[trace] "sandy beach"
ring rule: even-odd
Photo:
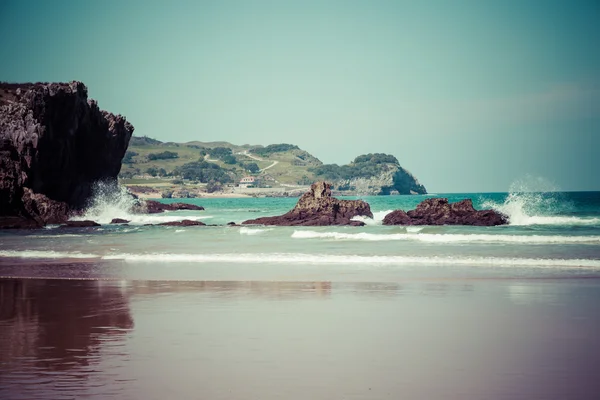
[[[0,398],[7,399],[109,398],[128,399],[200,398],[209,399],[555,399],[595,399],[600,390],[596,367],[600,359],[599,318],[600,280],[481,279],[477,280],[410,280],[402,282],[258,281],[151,281],[2,279],[0,283]]]

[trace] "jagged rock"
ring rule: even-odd
[[[410,218],[405,211],[401,210],[396,210],[384,216],[383,225],[413,225]]]
[[[191,220],[184,220],[180,221],[167,222],[161,223],[156,225],[163,226],[203,226],[207,225],[203,223],[203,222]]]
[[[493,210],[475,210],[470,199],[466,199],[455,203],[450,204],[446,198],[431,198],[423,201],[413,210],[406,212],[398,210],[386,215],[383,221],[383,225],[457,225],[490,226],[502,225],[508,223],[507,217]]]
[[[191,204],[187,203],[180,203],[182,202],[167,204],[152,200],[146,200],[143,205],[135,210],[135,212],[142,213],[146,213],[150,214],[161,213],[165,211],[190,210],[199,211],[204,210],[204,207]]]
[[[364,216],[373,217],[370,207],[366,202],[359,200],[340,200],[332,197],[331,192],[331,185],[325,182],[317,182],[312,185],[310,191],[305,193],[299,200],[294,209],[283,215],[271,217],[264,217],[252,220],[245,221],[241,224],[256,224],[290,226],[317,226],[340,225],[349,225],[360,226],[365,224],[363,222],[350,220],[356,216]]]
[[[81,221],[66,221],[65,224],[61,225],[60,228],[74,228],[91,227],[95,227],[102,226],[94,221],[88,220],[83,220]]]
[[[113,218],[110,223],[113,224],[125,224],[130,222],[131,221],[119,218]]]
[[[86,86],[80,82],[56,83],[16,84],[0,83],[0,217],[17,217],[23,220],[32,220],[38,225],[64,222],[72,211],[83,209],[87,204],[93,192],[93,185],[98,181],[115,181],[134,127],[122,117],[100,110],[95,100],[88,100]]]

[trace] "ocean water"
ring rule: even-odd
[[[298,199],[253,198],[184,200],[206,207],[205,211],[180,211],[154,215],[131,215],[127,198],[118,193],[103,193],[83,217],[103,223],[100,228],[64,229],[53,227],[29,231],[0,231],[0,399],[307,399],[546,399],[598,399],[600,346],[600,193],[512,193],[366,197],[376,217],[362,227],[305,227],[227,226],[223,224],[287,212]],[[508,214],[511,224],[499,227],[408,227],[380,225],[385,214],[394,209],[412,209],[424,198],[443,195],[453,201],[471,198],[477,208],[493,207]],[[145,225],[188,218],[200,220],[216,226],[172,227]],[[132,219],[128,226],[108,224],[115,217]]]
[[[361,197],[371,205],[375,218],[358,218],[367,223],[365,227],[311,227],[225,226],[229,222],[240,223],[247,219],[282,214],[295,206],[296,198],[187,199],[182,200],[204,206],[205,211],[180,211],[149,215],[131,215],[127,198],[119,194],[100,195],[82,219],[92,219],[102,224],[102,228],[63,229],[51,226],[39,231],[0,231],[0,276],[52,277],[60,272],[74,278],[168,279],[199,280],[241,279],[245,280],[323,278],[337,280],[384,280],[416,277],[543,276],[595,276],[600,274],[600,192],[513,192],[497,193],[433,194],[421,196],[387,196]],[[446,197],[452,202],[470,198],[476,208],[493,208],[509,215],[510,225],[495,227],[439,226],[410,227],[384,226],[380,222],[388,212],[397,209],[410,210],[427,197]],[[190,227],[147,226],[157,223],[182,219],[200,220],[212,226]],[[132,220],[128,225],[109,225],[110,220],[117,217]],[[56,265],[79,263],[79,268],[61,269]],[[164,202],[182,201],[171,199]]]

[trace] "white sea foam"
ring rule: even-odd
[[[424,265],[449,265],[507,267],[519,267],[554,268],[561,267],[595,269],[600,269],[600,259],[563,259],[517,258],[464,256],[460,257],[444,256],[375,256],[312,254],[294,253],[264,253],[182,254],[148,253],[141,254],[117,253],[105,255],[88,254],[76,252],[65,252],[26,250],[24,251],[0,251],[0,257],[36,259],[86,259],[119,260],[135,263],[196,263],[273,264],[328,265],[356,265],[381,266]]]
[[[387,210],[383,211],[373,212],[373,218],[371,218],[363,216],[356,216],[351,219],[351,220],[364,222],[367,225],[382,225],[383,220],[387,214],[391,213],[394,210]]]
[[[272,230],[272,228],[265,228],[259,229],[261,228],[254,228],[242,227],[239,229],[239,233],[243,235],[259,235]]]
[[[11,250],[9,251],[0,251],[0,257],[11,258],[41,259],[49,259],[72,258],[79,259],[98,258],[102,257],[99,255],[82,253],[78,252],[63,252],[51,251],[35,250],[15,251]]]
[[[184,214],[169,212],[158,214],[136,214],[132,212],[134,206],[136,201],[127,191],[125,187],[108,184],[100,182],[94,188],[94,195],[90,205],[83,215],[72,218],[72,220],[92,220],[104,225],[110,223],[112,219],[119,218],[128,220],[130,225],[158,224],[160,223],[180,221],[183,219],[194,220],[209,219],[213,216],[205,215],[189,215],[189,210]]]
[[[559,215],[569,211],[571,205],[561,194],[556,191],[557,189],[553,184],[541,178],[526,177],[525,179],[513,183],[510,188],[509,194],[503,203],[500,204],[490,201],[484,203],[482,208],[492,208],[508,216],[510,225],[526,226],[529,225],[581,225],[585,226],[600,225],[600,218],[589,217],[587,218]]]
[[[101,257],[106,260],[123,260],[129,262],[158,262],[213,263],[259,264],[270,263],[326,265],[347,265],[366,264],[370,266],[377,265],[454,265],[477,266],[511,267],[522,266],[543,268],[566,267],[600,269],[600,260],[594,259],[550,259],[528,258],[478,257],[421,256],[375,256],[341,255],[286,253],[208,254],[167,254],[153,253],[151,254],[114,254]]]
[[[333,232],[321,232],[306,230],[297,230],[292,233],[291,237],[297,239],[325,239],[359,241],[416,241],[430,243],[499,243],[522,244],[600,244],[600,236],[569,236],[547,235],[502,235],[498,234],[494,235],[490,234],[442,234],[408,233],[378,234],[363,232],[355,233]]]

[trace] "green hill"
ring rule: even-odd
[[[402,168],[394,156],[378,153],[359,156],[348,165],[324,164],[317,158],[295,145],[282,143],[265,146],[244,144],[240,146],[225,142],[208,142],[194,141],[185,143],[163,142],[147,137],[133,137],[123,161],[120,177],[125,184],[138,184],[160,186],[171,186],[182,181],[192,184],[217,184],[221,186],[235,186],[244,176],[255,176],[260,178],[260,187],[282,187],[305,186],[319,180],[326,180],[333,183],[335,189],[350,191],[358,194],[425,193],[425,188],[417,182],[411,174]]]

